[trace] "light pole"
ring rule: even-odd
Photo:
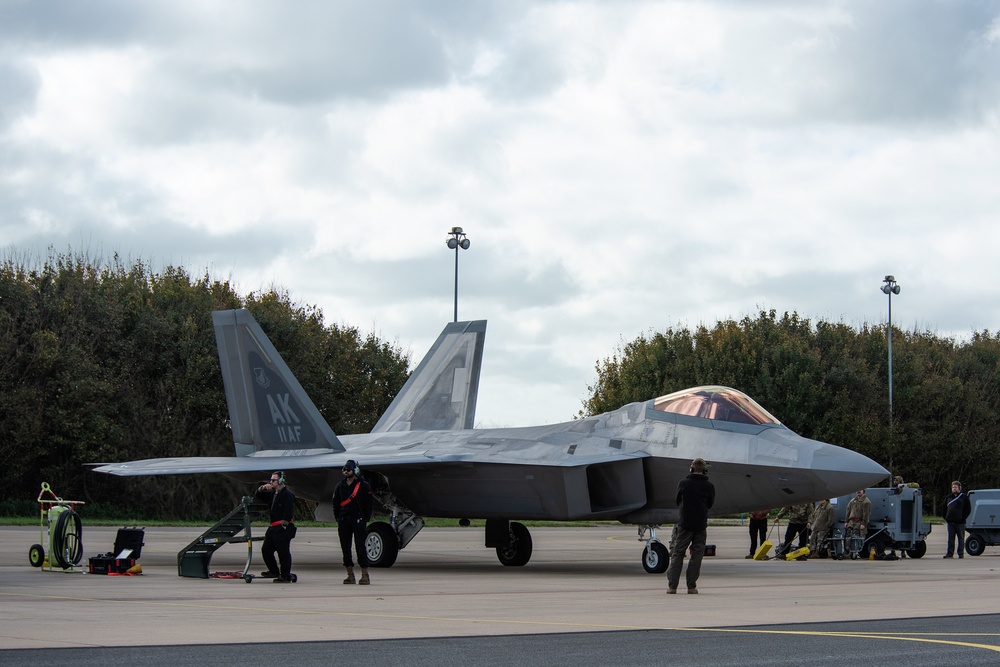
[[[881,287],[881,290],[888,295],[888,380],[889,400],[890,434],[893,425],[892,394],[892,330],[891,307],[891,298],[893,294],[899,295],[901,289],[891,274],[884,277],[884,283]]]
[[[448,248],[455,250],[455,277],[454,300],[454,321],[458,322],[458,275],[459,249],[468,249],[471,245],[470,241],[466,236],[461,227],[453,227],[450,233],[450,237],[446,241]]]

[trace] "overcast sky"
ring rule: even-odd
[[[0,248],[43,259],[47,249],[147,260],[156,271],[169,264],[232,281],[242,293],[279,285],[300,303],[318,305],[329,323],[347,324],[397,342],[417,363],[453,312],[454,253],[444,245],[451,226],[464,227],[472,246],[460,253],[459,318],[489,320],[477,422],[481,426],[517,426],[567,420],[577,413],[595,376],[595,363],[641,333],[753,316],[762,308],[857,325],[886,321],[889,300],[879,289],[884,275],[893,273],[903,289],[893,300],[894,325],[962,338],[977,330],[1000,331],[1000,1],[789,1],[616,2],[161,1],[0,0]]]

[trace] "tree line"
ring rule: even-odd
[[[248,308],[337,434],[369,431],[408,377],[409,355],[373,334],[363,335],[354,327],[326,323],[319,308],[294,304],[287,292],[275,288],[240,296],[227,281],[193,276],[178,266],[155,272],[142,261],[126,262],[117,256],[108,261],[50,251],[42,261],[8,255],[0,267],[0,507],[6,515],[38,512],[36,500],[43,480],[62,498],[91,502],[99,513],[127,520],[217,518],[228,512],[248,489],[217,475],[122,478],[88,472],[89,464],[178,456],[232,456],[234,452],[211,314],[214,309]]]
[[[218,475],[119,478],[87,472],[88,464],[177,456],[230,456],[234,453],[211,316],[213,309],[249,308],[336,433],[369,432],[408,377],[409,356],[390,343],[346,325],[327,324],[318,307],[297,305],[286,291],[274,288],[241,296],[226,282],[171,266],[156,273],[143,261],[102,260],[51,251],[42,261],[8,256],[0,267],[0,509],[5,515],[33,513],[42,480],[63,498],[92,502],[105,515],[128,520],[219,517],[248,490]],[[641,335],[596,364],[597,378],[584,400],[581,415],[595,414],[693,386],[718,383],[744,391],[798,434],[857,450],[924,488],[926,509],[937,514],[952,479],[961,479],[966,489],[1000,487],[1000,337],[984,330],[961,342],[926,332],[893,330],[893,419],[889,420],[887,327],[866,324],[857,328],[770,310],[739,320]]]
[[[887,326],[864,324],[858,328],[821,320],[814,323],[793,312],[778,317],[775,310],[761,311],[754,317],[721,321],[711,327],[673,328],[636,337],[596,365],[597,378],[584,401],[583,415],[591,415],[697,385],[726,385],[745,392],[795,432],[803,436],[843,446],[866,455],[924,489],[925,509],[939,515],[952,479],[961,480],[965,489],[996,488],[1000,483],[1000,336],[976,331],[963,343],[926,332],[893,330],[893,399],[891,423],[888,396]]]

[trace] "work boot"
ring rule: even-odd
[[[356,582],[354,571],[353,567],[347,567],[347,577],[343,580],[342,584],[355,584]]]
[[[689,595],[690,594],[698,594],[699,592],[697,588],[695,587],[689,587],[687,591]]]
[[[360,585],[369,585],[370,581],[368,568],[364,567],[363,566],[362,570],[362,575],[358,583]]]
[[[263,578],[276,578],[280,576],[279,573],[270,571],[271,570],[267,570],[263,572],[259,575]]]
[[[675,588],[668,588],[666,592],[668,593],[666,594],[675,594],[677,593],[677,589]]]
[[[273,583],[280,584],[289,584],[293,583],[290,577],[287,578],[283,577],[273,578]]]

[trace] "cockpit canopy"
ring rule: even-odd
[[[719,386],[701,386],[676,392],[653,400],[651,405],[654,410],[670,414],[701,418],[733,423],[755,425],[780,425],[779,421],[747,395],[735,389]]]

